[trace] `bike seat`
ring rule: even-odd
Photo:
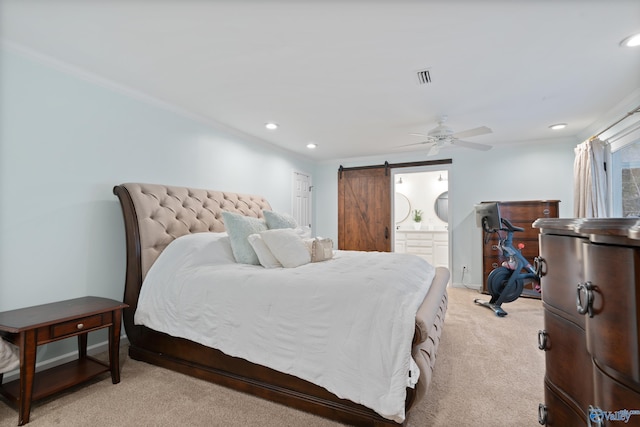
[[[515,226],[507,219],[505,218],[501,218],[501,220],[503,224],[506,228],[506,230],[513,232],[514,231],[524,231],[524,228]]]

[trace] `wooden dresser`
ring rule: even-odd
[[[524,228],[524,232],[515,232],[513,241],[516,248],[519,243],[526,245],[521,252],[525,258],[531,262],[539,254],[538,239],[539,231],[532,228],[532,223],[539,218],[557,218],[559,214],[559,200],[534,200],[532,201],[498,201],[501,217],[509,220],[513,225]],[[483,270],[482,293],[489,293],[487,286],[487,277],[493,269],[499,267],[505,259],[501,257],[497,250],[498,236],[494,233],[489,236],[489,240],[485,242],[485,233],[483,233]],[[539,293],[526,287],[523,291],[523,296],[530,296],[539,298]],[[482,203],[497,203],[494,201]]]
[[[541,280],[544,311],[544,330],[540,331],[538,338],[539,348],[545,352],[545,403],[539,405],[539,423],[548,426],[640,426],[640,222],[636,219],[538,219],[533,226],[540,229],[540,254],[543,260],[543,274]]]

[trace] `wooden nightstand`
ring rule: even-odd
[[[97,297],[84,297],[4,312],[0,313],[0,336],[20,348],[20,377],[16,380],[2,385],[2,374],[0,374],[0,393],[18,407],[19,414],[18,425],[23,425],[29,422],[31,402],[48,396],[110,371],[113,384],[120,382],[119,361],[119,347],[122,309],[129,306],[119,301]],[[36,346],[74,336],[78,336],[78,359],[40,372],[35,374]],[[87,333],[109,327],[109,364],[105,363],[87,355]]]

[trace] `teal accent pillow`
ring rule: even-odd
[[[298,227],[296,220],[291,216],[287,214],[277,213],[272,211],[264,210],[263,209],[263,213],[268,229],[275,229],[294,228],[294,229]]]
[[[256,253],[252,247],[248,239],[248,235],[260,233],[267,230],[267,226],[264,220],[229,212],[222,212],[223,217],[226,230],[229,236],[232,250],[235,259],[237,263],[260,265],[260,263]]]

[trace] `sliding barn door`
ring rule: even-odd
[[[391,200],[390,196],[391,182],[391,174],[389,168],[380,168],[344,170],[339,171],[338,182],[338,248],[344,250],[379,251],[389,252],[391,248]]]

